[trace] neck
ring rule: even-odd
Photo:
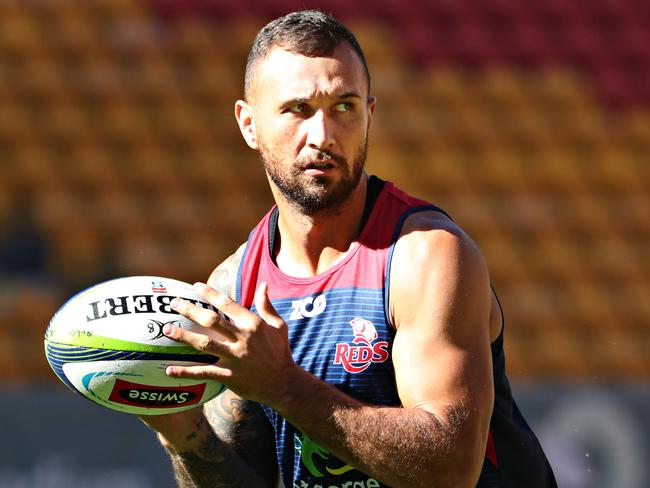
[[[278,228],[279,233],[276,237],[274,254],[278,267],[287,274],[298,277],[309,277],[324,272],[345,256],[351,245],[359,237],[361,219],[364,211],[368,177],[364,174],[359,183],[344,203],[335,209],[327,209],[312,215],[306,215],[280,195],[274,194],[279,211]]]

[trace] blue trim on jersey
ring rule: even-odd
[[[252,237],[256,229],[253,229],[249,234],[243,254],[239,264],[237,273],[236,280],[235,301],[239,304],[241,304],[241,297],[242,275],[242,270],[247,257],[248,252],[251,244]]]
[[[428,205],[420,205],[409,209],[401,215],[397,223],[391,239],[391,244],[388,252],[384,282],[384,299],[385,305],[384,310],[386,323],[395,329],[395,326],[390,319],[389,313],[390,309],[389,305],[390,273],[395,244],[401,233],[405,220],[410,216],[415,213],[423,211],[436,211],[443,214],[453,221],[449,214],[439,207],[432,204]]]
[[[315,297],[324,293],[328,295],[337,295],[339,294],[344,295],[349,293],[352,291],[355,293],[367,293],[369,298],[376,296],[377,288],[348,287],[343,288],[325,289],[325,290],[305,295],[299,295],[294,297],[290,297],[277,299],[272,299],[274,306],[279,305],[281,306],[299,299],[304,299],[308,297]]]

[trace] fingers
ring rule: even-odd
[[[218,337],[214,337],[214,332],[206,334],[195,333],[167,323],[163,328],[163,333],[174,341],[186,343],[199,351],[218,356],[233,356],[232,343],[224,342]]]
[[[195,290],[213,306],[236,322],[241,319],[251,316],[251,311],[240,305],[230,297],[203,283],[194,283]],[[283,320],[274,308],[268,296],[268,284],[264,282],[258,286],[255,295],[255,305],[259,315],[264,321],[277,328],[284,324]],[[232,326],[231,331],[236,334],[237,328]]]
[[[255,303],[259,316],[270,325],[276,328],[279,328],[285,325],[284,321],[274,308],[268,296],[268,285],[266,282],[262,282],[258,287],[255,293]]]
[[[219,318],[217,313],[212,310],[200,306],[181,298],[175,298],[171,301],[170,305],[172,309],[201,324],[205,326],[210,326],[218,321]]]
[[[222,382],[232,376],[231,370],[213,365],[205,366],[168,366],[165,371],[168,376],[177,378],[200,379],[212,379]]]
[[[228,317],[235,321],[236,321],[250,314],[250,311],[246,308],[240,305],[228,295],[220,292],[204,283],[197,282],[193,286],[196,292],[200,294],[204,298],[212,305]]]
[[[207,309],[180,298],[176,298],[170,304],[171,308],[179,313],[205,327],[212,328],[224,333],[232,339],[236,339],[237,328],[224,317],[212,310]]]

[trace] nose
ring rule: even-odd
[[[307,125],[307,138],[306,142],[309,147],[313,149],[324,149],[331,148],[334,144],[334,140],[332,128],[332,122],[323,110],[317,110],[311,118],[306,121]]]

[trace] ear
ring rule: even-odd
[[[235,115],[242,135],[249,147],[256,150],[258,149],[257,134],[256,135],[255,121],[252,108],[249,104],[242,100],[237,100],[235,107]]]
[[[369,130],[370,128],[372,117],[374,113],[376,106],[377,99],[373,96],[369,96],[367,101],[368,113],[368,120],[367,129]]]

